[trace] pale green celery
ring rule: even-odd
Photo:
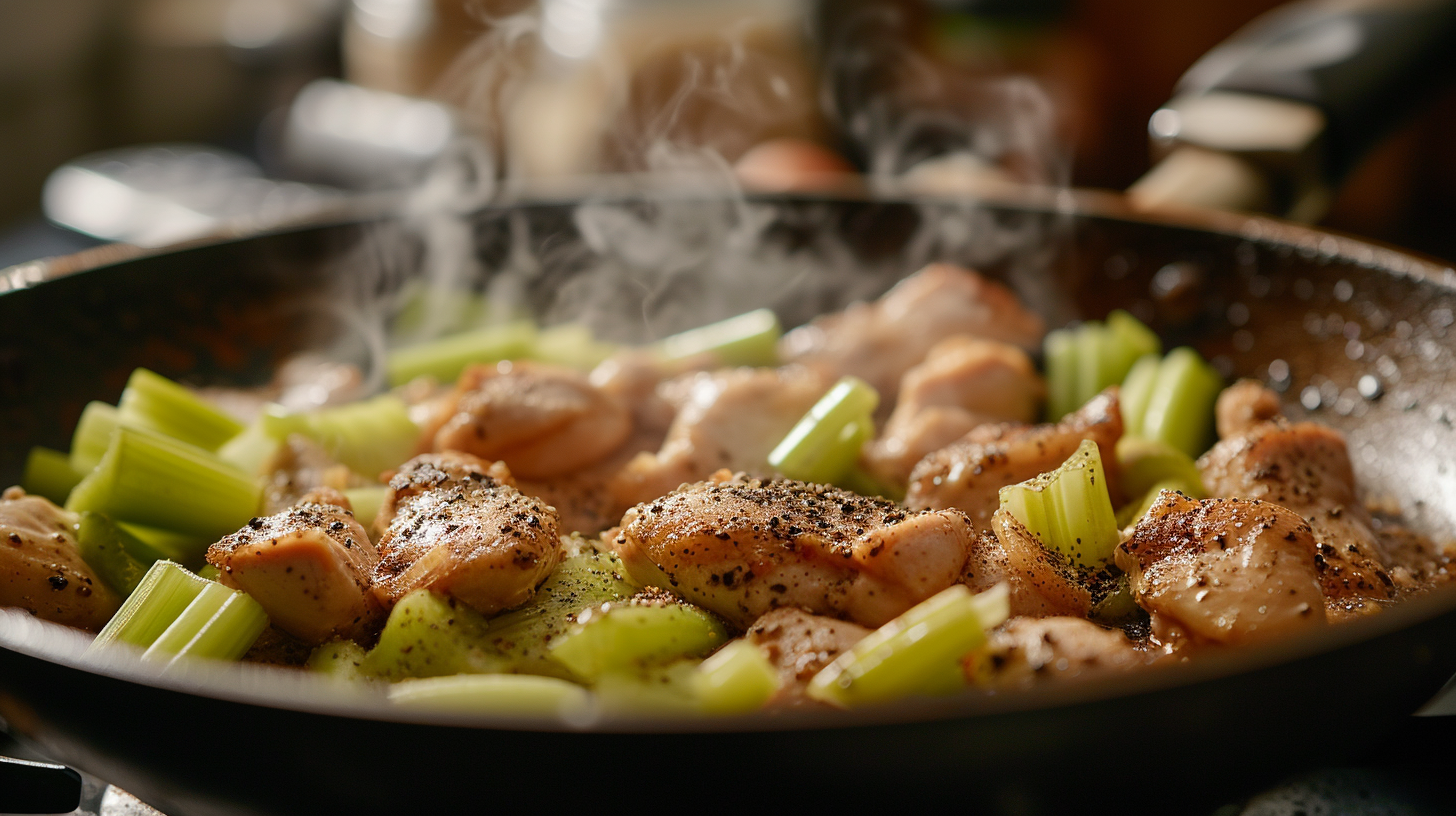
[[[239,529],[253,516],[259,505],[261,489],[253,478],[199,448],[140,429],[118,427],[101,462],[71,493],[66,507],[74,512],[97,511],[117,520],[172,530],[214,540]]]
[[[693,606],[671,602],[659,605],[606,604],[588,610],[579,615],[578,627],[553,642],[549,648],[550,657],[562,664],[576,676],[592,681],[609,672],[630,671],[638,667],[666,663],[686,657],[700,657],[721,646],[729,638],[725,626],[712,614]]]
[[[347,489],[343,491],[345,497],[349,499],[356,520],[368,531],[387,497],[389,488],[385,485],[375,485],[363,487]]]
[[[158,557],[176,562],[190,569],[196,569],[204,565],[203,559],[207,550],[214,539],[187,533],[181,533],[156,527],[116,521],[117,528],[139,542]]]
[[[486,633],[488,624],[482,615],[455,599],[421,589],[407,594],[396,603],[375,645],[360,666],[364,673],[393,680],[409,677],[428,677],[467,673],[480,673],[503,670],[502,661],[487,653]]]
[[[1080,404],[1077,399],[1080,371],[1076,332],[1070,329],[1060,329],[1047,333],[1044,342],[1044,364],[1046,372],[1048,397],[1047,408],[1047,421],[1054,422],[1076,409]]]
[[[369,676],[361,669],[366,657],[366,651],[355,641],[343,639],[337,639],[326,642],[315,648],[306,662],[305,667],[312,672],[347,680],[364,680]]]
[[[1202,488],[1201,482],[1190,483],[1180,477],[1173,477],[1154,484],[1141,494],[1137,500],[1121,508],[1117,513],[1116,522],[1121,529],[1139,521],[1152,507],[1156,501],[1160,492],[1164,490],[1176,491],[1192,498],[1201,498]]]
[[[698,693],[698,676],[699,660],[680,660],[666,665],[641,667],[628,671],[611,671],[596,679],[592,686],[598,709],[604,713],[637,716],[698,716],[709,712],[704,707],[705,700]]]
[[[452,383],[469,364],[527,358],[531,353],[538,333],[534,323],[524,319],[449,336],[437,340],[393,350],[388,354],[386,365],[390,385],[401,385],[421,376],[430,376],[442,383]]]
[[[774,366],[778,364],[777,343],[783,331],[776,314],[771,309],[760,309],[667,337],[659,342],[658,349],[663,358],[670,361],[689,360],[705,355],[712,355],[720,366]]]
[[[221,577],[221,570],[212,564],[204,564],[197,572],[198,576],[206,580],[213,581],[219,581]]]
[[[269,461],[271,461],[283,442],[268,434],[263,425],[263,420],[258,420],[249,425],[241,432],[223,444],[216,452],[219,459],[236,467],[245,473],[260,474]]]
[[[123,419],[209,451],[214,451],[225,442],[242,432],[243,424],[183,386],[144,368],[137,368],[132,373],[118,403],[118,410]]]
[[[708,658],[699,665],[693,679],[696,695],[703,709],[713,714],[738,714],[760,709],[777,692],[779,685],[778,673],[759,647],[750,641],[740,639],[731,642]]]
[[[1001,584],[974,597],[965,585],[956,584],[919,604],[862,639],[813,677],[806,691],[811,698],[845,707],[889,701],[909,696],[951,693],[966,686],[962,660],[986,642],[986,630],[1004,621],[1009,613],[1007,585]]]
[[[1140,610],[1132,593],[1128,577],[1124,574],[1118,576],[1115,588],[1096,603],[1090,611],[1088,616],[1091,620],[1107,625],[1115,626],[1129,621],[1137,616]]]
[[[149,648],[155,641],[205,588],[209,582],[191,573],[178,564],[167,561],[158,561],[146,572],[140,583],[94,640],[89,649],[95,650],[112,643],[125,643],[141,648]]]
[[[1161,365],[1161,358],[1154,353],[1139,358],[1129,371],[1122,384],[1119,397],[1120,407],[1124,422],[1124,436],[1141,436],[1143,429],[1143,423]]]
[[[768,463],[789,478],[816,483],[829,483],[844,476],[846,462],[852,465],[857,458],[864,438],[862,434],[878,404],[879,396],[873,387],[856,377],[846,376],[830,389],[790,431],[770,453]],[[874,427],[868,424],[871,435]]]
[[[427,321],[435,333],[453,333],[466,327],[479,325],[489,320],[492,304],[483,294],[470,290],[449,289],[424,285],[403,293],[402,302],[395,315],[391,327],[391,336],[405,338],[418,334],[426,328]]]
[[[419,438],[419,429],[409,417],[408,408],[398,396],[385,394],[364,401],[302,413],[289,413],[277,405],[269,405],[260,421],[263,432],[280,441],[295,433],[305,436],[317,443],[335,459],[357,473],[373,477],[406,461],[415,451]]]
[[[545,329],[538,334],[530,356],[536,360],[584,370],[593,368],[616,352],[618,347],[614,344],[596,340],[588,327],[580,323],[565,323]]]
[[[88,511],[80,513],[77,528],[78,547],[82,557],[108,585],[125,597],[135,590],[153,564],[159,561],[166,560],[167,556],[124,530],[102,514]]]
[[[1203,487],[1201,474],[1194,460],[1186,453],[1164,442],[1125,435],[1116,444],[1116,454],[1120,469],[1122,488],[1128,496],[1142,496],[1156,484],[1169,480],[1179,480],[1188,487],[1187,494],[1195,498],[1204,498],[1207,494]]]
[[[21,484],[26,493],[46,498],[57,504],[64,504],[71,490],[80,482],[84,475],[73,468],[68,454],[38,446],[32,448],[27,457]]]
[[[1110,372],[1110,379],[1105,380],[1098,390],[1122,380],[1136,361],[1147,355],[1156,355],[1162,353],[1162,342],[1155,332],[1132,315],[1124,310],[1115,310],[1107,316],[1106,325],[1113,339],[1113,347],[1118,355],[1116,365]]]
[[[1025,482],[1000,488],[1000,506],[1014,517],[1045,547],[1060,552],[1074,564],[1091,567],[1110,562],[1114,550],[1119,543],[1119,531],[1109,495],[1099,450],[1095,442],[1083,440],[1076,452],[1057,468]]]
[[[585,715],[591,704],[591,694],[578,685],[558,678],[508,674],[460,675],[409,680],[392,685],[389,690],[389,700],[396,705],[426,711],[523,717],[550,717],[577,718]]]
[[[1076,329],[1077,376],[1073,404],[1069,411],[1073,411],[1097,394],[1106,382],[1118,382],[1109,378],[1114,364],[1113,336],[1100,321],[1087,321]]]
[[[110,443],[113,431],[123,422],[117,407],[103,402],[93,401],[85,406],[73,432],[70,454],[71,467],[78,473],[87,474],[97,466]]]
[[[143,660],[171,666],[183,658],[200,658],[216,660],[236,660],[244,655],[268,626],[269,620],[261,605],[246,594],[214,582],[207,582],[202,590],[142,655]]]
[[[1166,442],[1192,456],[1197,456],[1207,447],[1213,431],[1215,402],[1222,385],[1222,378],[1192,348],[1180,347],[1170,352],[1162,361],[1143,419],[1140,436]]]

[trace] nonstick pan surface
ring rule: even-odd
[[[0,713],[10,730],[51,756],[121,785],[168,813],[405,813],[518,808],[817,810],[854,806],[987,808],[1012,812],[1196,812],[1283,773],[1371,754],[1419,756],[1429,741],[1451,743],[1450,721],[1409,718],[1456,670],[1456,592],[1437,592],[1375,616],[1296,639],[1124,677],[991,697],[974,695],[854,712],[801,711],[717,721],[609,720],[578,724],[391,711],[380,697],[276,669],[209,665],[160,680],[123,656],[100,666],[81,661],[82,641],[19,613],[0,611]],[[1190,343],[1230,375],[1260,378],[1285,394],[1286,408],[1344,430],[1367,498],[1443,540],[1456,530],[1455,381],[1448,374],[1456,347],[1456,274],[1441,264],[1357,240],[1261,218],[1207,215],[1166,221],[1127,216],[1095,198],[977,206],[938,199],[766,198],[733,203],[714,199],[541,202],[489,208],[462,217],[486,278],[529,257],[517,289],[523,302],[550,320],[590,302],[597,330],[624,340],[662,334],[754,306],[773,306],[788,325],[882,291],[927,260],[963,261],[1005,279],[1054,324],[1128,307],[1175,344]],[[200,384],[258,384],[282,358],[307,347],[355,348],[347,339],[382,296],[408,286],[432,252],[396,221],[372,219],[201,244],[150,255],[79,256],[10,270],[0,306],[0,474],[13,484],[30,445],[65,446],[80,409],[91,399],[114,400],[136,365]],[[736,278],[710,267],[734,247],[721,230],[701,229],[697,265],[638,251],[601,233],[603,223],[681,225],[695,207],[754,221],[753,235],[773,256],[763,268],[808,270],[796,286],[765,285],[763,270]],[[615,274],[613,302],[580,299],[603,274]]]

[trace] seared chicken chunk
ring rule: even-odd
[[[1295,513],[1269,502],[1239,499],[1192,500],[1175,491],[1163,491],[1116,553],[1116,562],[1128,575],[1135,600],[1152,615],[1153,632],[1164,644],[1175,645],[1186,641],[1234,644],[1283,634],[1326,619],[1310,526]]]
[[[1101,675],[1134,668],[1150,661],[1150,655],[1142,651],[1120,630],[1105,628],[1080,617],[1014,617],[990,635],[987,646],[966,660],[967,673],[972,683],[999,688],[1027,688],[1041,683]]]
[[[839,655],[848,650],[872,631],[867,628],[835,618],[812,614],[801,609],[785,607],[770,611],[757,619],[747,631],[746,638],[761,649],[778,672],[780,685],[776,698],[784,702],[800,702],[804,700],[804,691],[811,679]]]
[[[1313,422],[1290,423],[1281,419],[1253,424],[1240,435],[1223,439],[1198,461],[1204,483],[1213,496],[1263,500],[1287,508],[1307,520],[1313,534],[1311,549],[1331,614],[1343,615],[1373,610],[1394,596],[1394,583],[1386,568],[1387,559],[1375,535],[1370,514],[1357,497],[1353,471],[1344,439],[1336,430]]]
[[[465,453],[423,454],[407,462],[389,482],[389,491],[376,523],[382,532],[379,544],[381,558],[374,572],[374,590],[383,605],[391,606],[411,590],[425,588],[452,596],[487,616],[525,603],[556,564],[560,551],[557,516],[550,506],[513,488],[508,471],[498,463],[491,465]]]
[[[880,391],[883,417],[895,403],[902,373],[923,360],[934,345],[952,335],[965,335],[1012,344],[1028,350],[1037,349],[1046,330],[1040,318],[1025,309],[1008,289],[969,270],[948,264],[932,264],[902,281],[875,303],[853,305],[841,312],[819,318],[786,334],[779,345],[784,360],[810,366],[832,382],[845,374],[858,376]]]
[[[660,497],[685,483],[706,479],[720,468],[768,475],[767,456],[832,384],[801,366],[776,369],[740,368],[691,375],[664,385],[663,393],[680,406],[659,452],[635,457],[613,481],[612,492],[625,508]]]
[[[864,459],[872,473],[890,484],[905,485],[914,466],[928,454],[947,446],[980,425],[999,422],[1026,423],[1033,421],[1046,390],[1028,355],[1013,345],[957,335],[935,344],[924,361],[907,371],[901,380],[899,398],[879,438],[866,447]]]
[[[361,525],[354,517],[347,498],[327,488],[310,494],[298,505],[267,517],[252,519],[245,527],[210,546],[206,560],[220,571],[219,582],[244,591],[258,601],[276,627],[309,644],[319,644],[334,637],[359,638],[369,635],[382,614],[382,610],[369,585],[380,556]]]
[[[1219,394],[1216,404],[1216,426],[1219,439],[1227,439],[1246,432],[1258,424],[1281,416],[1281,406],[1277,395],[1254,380],[1243,379],[1226,388]]]
[[[966,513],[979,531],[989,529],[991,517],[999,506],[999,489],[1029,479],[1058,467],[1075,452],[1084,438],[1097,443],[1115,507],[1121,498],[1114,446],[1124,431],[1116,389],[1112,387],[1057,424],[1022,426],[1007,424],[983,425],[956,442],[925,457],[913,470],[905,504],[916,510],[956,508]]]
[[[119,608],[121,600],[113,590],[106,586],[80,556],[75,538],[77,517],[42,497],[26,495],[18,486],[6,490],[0,500],[0,607],[19,607],[42,619],[91,631],[99,631]]]
[[[431,446],[434,451],[456,450],[504,463],[522,479],[547,479],[572,473],[606,458],[626,440],[632,429],[632,418],[626,406],[617,398],[593,386],[584,375],[572,370],[534,363],[505,361],[493,366],[472,366],[461,376],[452,398],[440,415],[440,425],[433,435]]]
[[[1007,512],[998,510],[993,516],[991,524],[994,533],[982,533],[973,544],[961,582],[977,593],[1004,581],[1009,586],[1009,609],[1012,616],[1042,617],[1063,615],[1086,616],[1093,605],[1092,593],[1086,581],[1060,554],[1044,546]]]
[[[877,627],[958,580],[965,563],[973,531],[959,511],[911,513],[888,501],[869,498],[828,486],[791,481],[765,482],[722,472],[711,481],[698,483],[628,511],[612,544],[633,579],[642,584],[669,587],[743,628],[763,614],[780,606],[793,606]]]

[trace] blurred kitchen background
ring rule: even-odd
[[[102,237],[156,243],[187,236],[240,213],[285,217],[351,191],[407,186],[466,132],[481,135],[490,148],[474,160],[478,173],[531,179],[733,164],[764,140],[789,139],[789,171],[769,160],[765,186],[798,172],[796,186],[811,187],[843,169],[898,174],[942,152],[943,142],[1004,141],[993,176],[1123,190],[1149,168],[1148,122],[1186,69],[1207,50],[1277,3],[1269,0],[587,0],[148,0],[51,0],[0,5],[0,266],[93,245]],[[1456,88],[1449,87],[1393,133],[1349,178],[1320,223],[1447,258],[1456,256]],[[1014,116],[1030,127],[967,132],[961,115],[970,109],[983,118]],[[119,148],[181,144],[194,146],[101,154]]]

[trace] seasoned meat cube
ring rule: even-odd
[[[423,588],[450,595],[486,615],[526,603],[557,562],[560,551],[557,516],[550,506],[513,488],[508,471],[498,463],[490,465],[466,453],[425,454],[408,461],[389,482],[389,491],[376,523],[382,532],[379,544],[381,558],[374,572],[374,591],[384,605],[391,606],[411,590]]]
[[[903,372],[923,360],[933,346],[951,335],[965,335],[1012,344],[1027,350],[1037,349],[1046,330],[1040,318],[1025,309],[1008,289],[969,270],[944,263],[931,264],[900,283],[874,303],[853,305],[841,312],[824,316],[786,334],[779,346],[784,360],[810,366],[831,381],[850,374],[864,379],[880,392],[883,418],[893,408]]]
[[[801,609],[785,607],[773,610],[763,615],[748,628],[746,638],[762,650],[779,673],[780,687],[776,699],[781,702],[801,702],[805,700],[804,691],[813,676],[872,631],[868,628],[830,617],[815,615]]]
[[[0,498],[0,607],[19,607],[42,619],[92,631],[99,631],[119,608],[121,600],[116,593],[106,586],[80,556],[75,538],[76,517],[43,497],[26,495],[19,487],[11,487]]]
[[[909,513],[891,502],[868,498],[833,487],[790,481],[764,482],[723,471],[711,481],[698,483],[628,511],[613,544],[632,578],[640,583],[669,587],[743,628],[773,608],[791,605],[877,627],[958,580],[963,568],[973,531],[959,512]]]
[[[1007,512],[998,510],[992,517],[991,526],[995,534],[982,533],[973,544],[962,579],[974,592],[983,591],[1003,581],[1008,582],[1010,615],[1043,617],[1060,615],[1087,616],[1093,603],[1091,591],[1082,577],[1060,554],[1045,547]]]
[[[613,495],[625,507],[655,499],[686,483],[702,480],[722,469],[768,475],[767,456],[832,384],[801,366],[777,369],[739,368],[692,375],[664,385],[664,391],[680,406],[660,450],[654,454],[642,454],[633,459],[612,482]]]
[[[1015,617],[991,634],[986,649],[966,660],[967,672],[972,683],[999,688],[1027,688],[1041,683],[1101,675],[1135,668],[1149,663],[1152,655],[1139,650],[1122,631],[1105,628],[1080,617]]]
[[[1058,423],[1024,427],[1008,424],[980,426],[958,441],[924,458],[913,470],[905,504],[913,509],[959,509],[966,513],[979,530],[989,529],[991,516],[999,506],[999,490],[1056,468],[1075,452],[1083,439],[1090,439],[1097,443],[1115,507],[1121,499],[1114,446],[1124,431],[1116,389],[1110,388]]]
[[[369,585],[380,556],[364,530],[354,517],[347,498],[326,488],[311,494],[300,504],[267,517],[253,519],[245,527],[210,546],[206,560],[219,569],[222,584],[245,591],[262,605],[274,626],[310,644],[318,644],[335,637],[362,638],[372,630],[383,612]]]
[[[1117,565],[1128,573],[1134,598],[1151,613],[1154,634],[1166,644],[1175,645],[1186,640],[1233,644],[1279,635],[1326,619],[1310,526],[1295,513],[1269,502],[1239,499],[1193,500],[1173,491],[1163,491],[1116,553]]]
[[[1256,381],[1244,379],[1237,382],[1220,393],[1216,405],[1216,425],[1219,438],[1225,439],[1242,434],[1258,424],[1281,416],[1280,402],[1277,395]]]
[[[1025,423],[1033,421],[1046,391],[1028,356],[1016,346],[957,335],[934,345],[925,360],[905,373],[901,381],[898,400],[879,438],[866,447],[864,458],[870,470],[881,479],[894,485],[904,485],[915,465],[927,455],[954,442],[979,425],[998,422]]]
[[[620,446],[632,431],[632,417],[622,401],[593,386],[583,374],[566,369],[526,362],[502,362],[493,366],[472,366],[459,378],[452,401],[439,415],[442,424],[433,434],[431,446],[434,451],[456,450],[504,463],[521,479],[547,479],[571,473],[602,460]]]
[[[1205,486],[1213,496],[1257,499],[1278,504],[1305,518],[1313,532],[1312,551],[1330,613],[1340,616],[1371,611],[1394,596],[1394,583],[1386,568],[1387,559],[1375,535],[1370,514],[1357,497],[1353,471],[1344,439],[1337,431],[1316,423],[1289,423],[1283,419],[1255,424],[1242,434],[1221,441],[1198,461]]]
[[[348,467],[335,461],[319,444],[299,434],[291,434],[262,468],[267,477],[264,491],[262,512],[269,514],[280,512],[301,502],[304,496],[315,489],[328,488],[338,491],[355,487],[367,486],[369,482],[350,471]]]

